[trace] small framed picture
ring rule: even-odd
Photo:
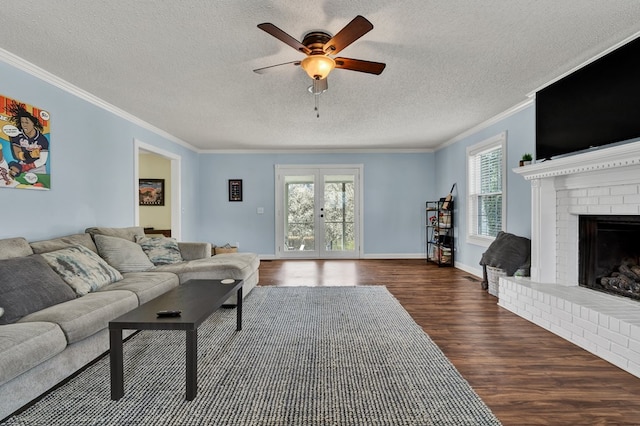
[[[229,187],[228,189],[229,193],[229,201],[242,201],[243,197],[242,192],[242,179],[229,179],[228,183]]]
[[[165,189],[164,187],[165,179],[139,179],[139,206],[165,206]]]

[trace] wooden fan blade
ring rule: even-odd
[[[256,26],[259,28],[293,48],[298,51],[308,54],[311,52],[309,49],[297,40],[274,25],[270,23],[263,23]]]
[[[292,64],[296,66],[300,65],[301,61],[292,61],[290,62],[283,63],[252,70],[254,71],[254,72],[259,74],[263,74],[272,70],[273,68]]]
[[[335,67],[337,68],[350,70],[368,73],[377,75],[381,74],[384,69],[387,65],[384,63],[374,62],[356,59],[346,58],[335,58]]]
[[[327,54],[336,54],[374,28],[373,26],[368,20],[362,16],[358,15],[326,43],[324,44],[323,49]]]

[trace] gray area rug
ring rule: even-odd
[[[7,425],[454,425],[500,425],[498,420],[433,342],[383,285],[360,287],[257,287],[245,298],[242,331],[235,332],[235,309],[223,309],[211,316],[201,327],[198,334],[198,395],[194,401],[185,401],[184,331],[143,331],[124,344],[125,396],[119,401],[110,401],[109,358],[102,359],[22,413],[6,420]]]

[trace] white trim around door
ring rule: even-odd
[[[331,259],[336,258],[362,258],[363,200],[362,189],[363,164],[323,164],[321,165],[275,165],[275,217],[276,223],[275,258]]]
[[[134,138],[134,180],[133,184],[134,204],[134,222],[136,226],[140,226],[139,214],[140,214],[138,201],[139,195],[139,188],[138,184],[139,178],[139,158],[140,152],[149,152],[166,158],[170,160],[171,168],[171,236],[179,241],[181,237],[181,194],[180,190],[181,186],[181,157],[178,155],[143,142]]]

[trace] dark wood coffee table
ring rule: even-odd
[[[236,320],[236,330],[240,332],[242,324],[242,280],[236,280],[230,284],[224,284],[219,280],[190,280],[162,295],[109,322],[111,382],[111,399],[118,400],[124,395],[123,351],[122,330],[126,329],[145,330],[186,330],[186,400],[193,400],[197,394],[197,330],[201,323],[224,304],[227,299],[235,292],[237,293]],[[157,317],[156,312],[166,310],[182,310],[181,317]]]

